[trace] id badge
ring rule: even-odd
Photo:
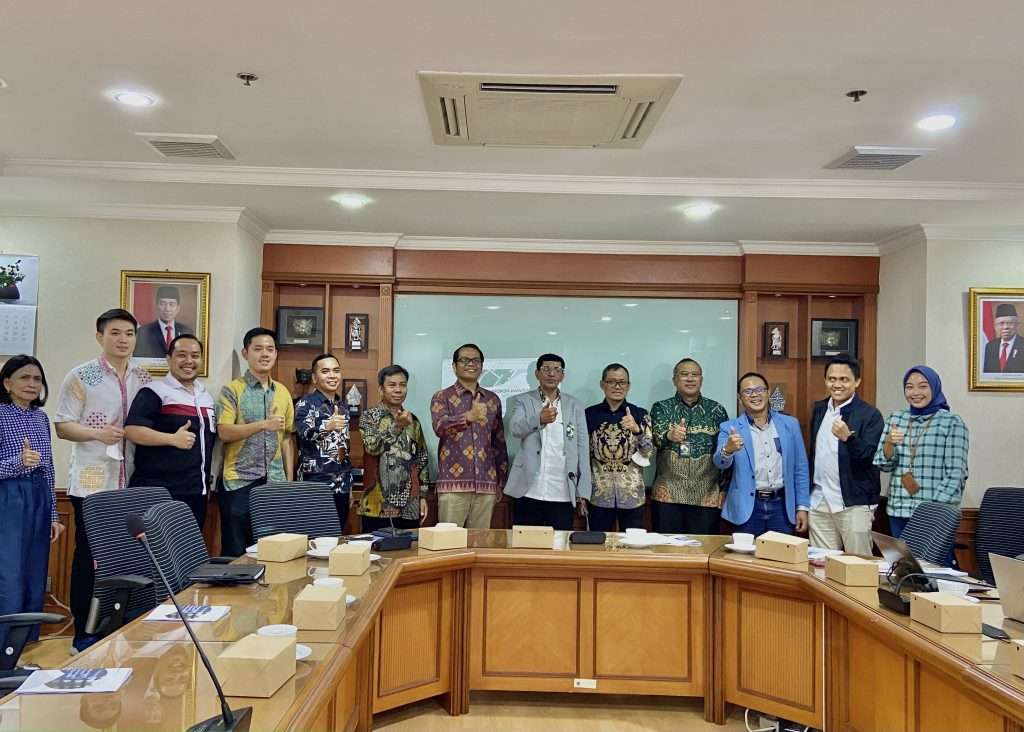
[[[908,494],[912,496],[916,494],[920,489],[920,487],[910,471],[906,471],[900,478],[901,484]]]
[[[678,444],[679,451],[679,455],[687,458],[690,454],[690,446],[688,442]]]

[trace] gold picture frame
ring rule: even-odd
[[[166,338],[189,333],[195,335],[203,345],[203,362],[199,376],[208,377],[209,349],[209,325],[210,273],[159,271],[121,270],[121,307],[133,314],[139,322],[136,347],[132,359],[152,374],[159,376],[168,373],[165,348]],[[173,294],[177,297],[177,308],[172,304]]]
[[[988,392],[1024,392],[1024,334],[1020,334],[1019,325],[1024,316],[1024,288],[970,288],[969,293],[970,334],[969,339],[969,390]]]

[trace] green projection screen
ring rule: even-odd
[[[394,312],[394,359],[411,373],[407,405],[422,421],[431,454],[431,475],[435,473],[437,440],[430,427],[429,402],[434,392],[455,382],[450,360],[454,348],[471,341],[482,347],[486,358],[480,383],[504,398],[538,386],[534,374],[536,357],[549,351],[566,359],[566,373],[562,388],[588,406],[603,399],[599,384],[602,368],[612,362],[620,362],[630,370],[631,384],[628,400],[649,409],[653,402],[673,395],[672,366],[685,356],[697,359],[704,369],[704,394],[722,403],[730,413],[735,411],[735,381],[737,377],[737,300],[442,295],[412,294],[396,296]],[[516,440],[509,440],[510,455],[517,451]]]

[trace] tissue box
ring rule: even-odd
[[[296,672],[296,641],[294,636],[261,636],[251,633],[225,649],[213,662],[226,696],[254,697],[271,697]]]
[[[357,544],[346,543],[338,546],[329,553],[329,565],[328,570],[330,575],[359,575],[369,570],[370,560],[370,545],[365,543]]]
[[[307,585],[294,599],[292,613],[292,624],[303,630],[334,630],[340,625],[346,615],[346,587],[342,584],[326,586]]]
[[[420,548],[432,550],[440,550],[464,548],[468,547],[468,530],[460,527],[453,523],[440,523],[433,527],[427,527],[419,529],[418,540]]]
[[[1015,640],[1007,646],[1011,653],[1011,670],[1016,676],[1024,677],[1024,641],[1019,640]]]
[[[521,548],[553,549],[554,541],[554,531],[552,527],[546,526],[513,525],[512,530],[512,548]]]
[[[969,633],[976,634],[981,632],[982,618],[982,606],[957,595],[942,592],[924,593],[911,593],[910,615],[913,620],[944,633]]]
[[[304,557],[303,559],[296,559],[284,562],[270,562],[265,565],[264,581],[270,584],[285,584],[300,579],[306,578],[308,575],[307,563]]]
[[[848,586],[874,587],[878,585],[878,564],[859,557],[843,555],[827,557],[825,565],[825,574],[827,578]]]
[[[258,561],[285,562],[305,555],[308,549],[308,539],[306,535],[287,533],[280,533],[258,539],[257,556]]]
[[[760,559],[764,559],[793,564],[808,562],[808,540],[779,532],[769,531],[757,537],[756,542],[755,556]]]

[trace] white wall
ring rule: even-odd
[[[44,365],[53,396],[49,410],[56,401],[55,393],[68,369],[96,355],[95,318],[100,312],[120,305],[120,270],[125,269],[211,272],[208,388],[216,391],[237,372],[237,358],[233,351],[240,348],[241,334],[259,323],[262,258],[262,243],[236,224],[25,217],[0,217],[0,252],[34,254],[40,257],[40,285],[36,345],[36,355]],[[58,486],[66,483],[69,444],[54,438]]]
[[[950,407],[964,419],[970,432],[969,474],[963,506],[978,506],[987,487],[1003,485],[1024,486],[1024,462],[1018,444],[1024,432],[1024,393],[968,392],[969,291],[971,287],[1024,287],[1024,243],[926,239],[922,235],[919,240],[904,244],[881,257],[878,331],[879,375],[878,405],[884,414],[905,404],[900,379],[905,370],[916,363],[925,363],[939,372]]]

